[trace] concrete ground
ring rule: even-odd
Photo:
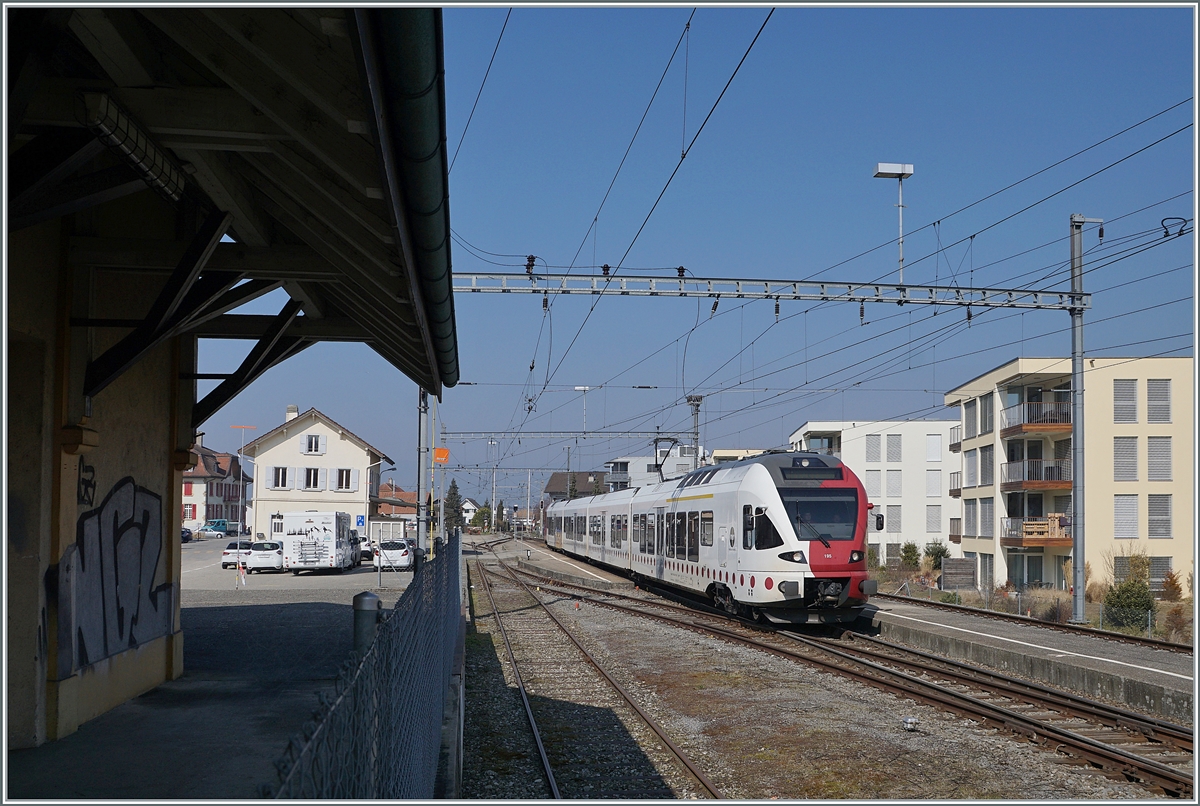
[[[379,594],[385,608],[391,608],[411,578],[410,572],[383,573],[384,588],[378,588],[379,576],[368,564],[341,574],[253,574],[235,588],[235,571],[220,569],[220,554],[227,541],[206,540],[183,545],[181,616],[184,639],[184,675],[83,724],[76,733],[41,747],[7,752],[5,799],[255,799],[260,784],[276,781],[274,762],[317,706],[316,691],[329,689],[353,645],[352,596],[367,589]]]

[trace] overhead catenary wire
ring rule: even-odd
[[[447,172],[448,175],[452,171],[458,155],[485,86],[509,20],[512,12],[511,6],[506,15],[492,55],[490,59],[475,100],[472,106],[471,110]]]

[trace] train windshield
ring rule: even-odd
[[[794,527],[799,540],[838,541],[853,539],[858,510],[857,491],[852,489],[838,490],[803,489],[779,489],[789,520]]]

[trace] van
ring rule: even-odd
[[[298,575],[301,570],[332,570],[339,573],[356,565],[359,561],[358,552],[351,542],[350,514],[342,512],[301,511],[283,513],[283,568]]]

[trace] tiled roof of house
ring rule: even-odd
[[[218,452],[198,445],[192,447],[191,452],[197,459],[195,466],[183,472],[183,479],[191,481],[213,479],[226,479],[237,480],[239,467],[237,455]],[[253,482],[252,476],[241,467],[241,478],[246,482]]]
[[[575,478],[577,493],[581,496],[591,495],[595,484],[599,484],[601,489],[604,490],[606,471],[587,471],[557,472],[552,473],[544,488],[543,492],[549,495],[566,495],[569,488],[568,478],[572,474]]]

